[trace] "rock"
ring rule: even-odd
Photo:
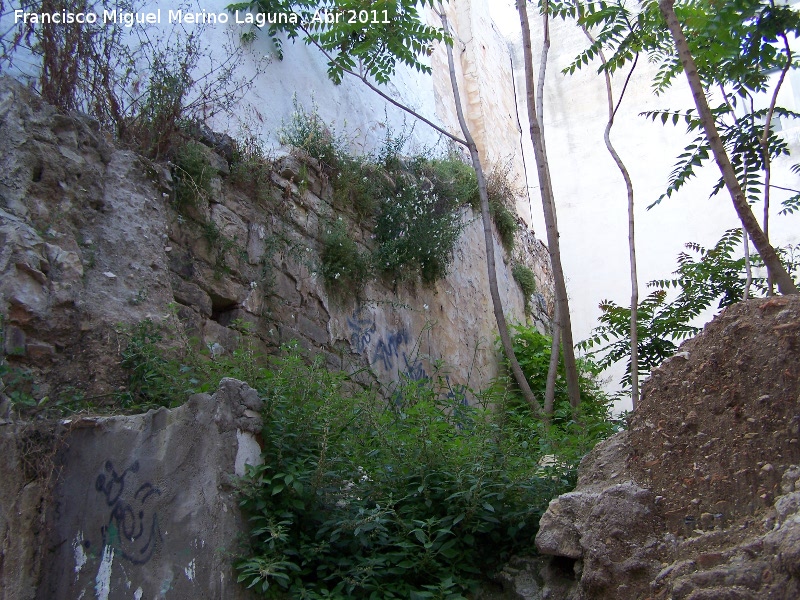
[[[172,288],[175,301],[187,306],[193,307],[202,315],[206,317],[211,317],[212,313],[212,302],[210,296],[197,285],[187,281],[173,274],[170,278]]]
[[[216,343],[223,347],[228,352],[232,352],[237,349],[240,343],[241,335],[234,330],[223,326],[212,320],[206,320],[203,326],[203,340],[206,346],[210,346]]]
[[[7,325],[4,332],[4,354],[11,356],[23,356],[26,352],[26,334],[18,327],[14,325]]]
[[[552,557],[540,571],[543,582],[542,597],[552,600],[679,598],[699,599],[736,598],[800,598],[800,495],[798,488],[800,456],[791,426],[797,419],[800,384],[797,378],[775,378],[774,373],[792,373],[800,359],[797,334],[775,336],[776,322],[800,323],[800,298],[786,296],[778,299],[746,302],[730,307],[708,325],[702,334],[681,346],[684,360],[670,360],[658,367],[643,387],[642,401],[630,420],[630,429],[599,444],[580,464],[577,489],[553,500],[541,520],[536,540],[538,550]],[[777,301],[781,312],[762,309]],[[746,323],[748,335],[740,335]]]
[[[796,465],[792,465],[783,474],[781,482],[781,489],[784,494],[789,494],[797,489],[796,485],[798,480],[800,480],[800,468]]]
[[[218,154],[226,160],[226,169],[228,164],[234,160],[236,149],[236,144],[235,140],[225,133],[221,133],[215,132],[202,122],[191,132],[204,144],[215,150]]]

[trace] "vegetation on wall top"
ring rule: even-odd
[[[478,187],[474,169],[454,150],[438,155],[428,150],[412,156],[403,154],[408,135],[405,131],[397,134],[388,129],[383,145],[370,154],[355,156],[348,154],[346,138],[322,122],[315,105],[309,112],[295,101],[295,110],[281,131],[281,141],[318,161],[332,182],[334,208],[354,213],[356,219],[373,227],[376,244],[371,256],[373,269],[366,268],[364,252],[359,251],[352,238],[347,242],[347,228],[339,224],[334,235],[326,228],[321,271],[330,289],[349,289],[343,282],[357,273],[384,273],[396,281],[419,277],[423,283],[430,284],[446,275],[453,248],[466,223],[459,208],[466,205],[478,209]],[[490,206],[502,243],[510,251],[518,227],[516,214],[512,210],[518,190],[511,184],[508,167],[494,169],[489,180]],[[357,291],[363,286],[363,279],[350,290]]]

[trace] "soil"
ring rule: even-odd
[[[727,526],[769,508],[780,491],[781,476],[790,465],[800,463],[800,413],[800,297],[776,297],[739,303],[725,310],[695,338],[682,345],[678,354],[657,368],[643,387],[643,399],[630,421],[631,454],[627,464],[635,480],[655,493],[670,533],[680,536]]]

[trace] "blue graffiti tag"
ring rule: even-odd
[[[410,337],[404,328],[402,328],[396,332],[390,333],[385,340],[379,339],[376,345],[375,356],[373,364],[382,361],[384,370],[391,370],[394,366],[394,359],[400,356],[400,347],[410,341]]]
[[[375,321],[368,317],[364,318],[359,316],[363,309],[359,307],[351,316],[347,318],[347,323],[352,332],[350,339],[352,344],[358,353],[363,353],[370,343],[372,334],[376,331]]]
[[[105,472],[97,476],[95,483],[95,490],[105,495],[106,503],[111,509],[108,523],[100,528],[104,546],[112,546],[116,553],[135,564],[144,564],[152,558],[157,545],[162,539],[158,523],[158,515],[152,509],[152,505],[161,494],[160,490],[148,482],[142,484],[131,494],[130,486],[126,494],[126,477],[138,473],[140,466],[138,460],[120,474],[117,473],[112,462],[108,460],[105,464]]]

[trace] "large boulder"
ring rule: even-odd
[[[528,598],[556,600],[686,598],[691,600],[712,599],[800,598],[800,467],[800,410],[800,298],[781,297],[740,303],[725,310],[696,337],[682,345],[677,355],[655,370],[643,387],[642,401],[630,421],[630,429],[598,445],[581,463],[576,490],[553,500],[542,519],[536,541],[538,550],[549,558],[540,572],[541,592]]]

